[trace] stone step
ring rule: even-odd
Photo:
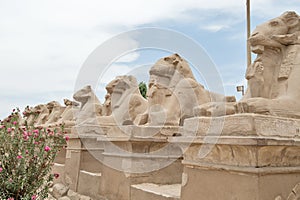
[[[181,188],[181,184],[161,185],[159,185],[151,183],[141,183],[143,184],[131,185],[131,200],[142,200],[140,199],[147,200],[179,200],[180,198]]]
[[[54,165],[52,167],[52,174],[58,174],[58,177],[54,178],[53,182],[54,184],[58,183],[62,183],[64,182],[63,177],[65,177],[65,166],[64,164],[54,163]]]
[[[99,190],[101,181],[101,173],[95,173],[82,170],[80,170],[79,176],[78,187],[78,191],[76,191],[80,194],[89,196],[93,198],[96,198],[98,195]]]

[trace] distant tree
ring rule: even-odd
[[[139,85],[139,89],[142,96],[146,99],[147,99],[146,92],[147,94],[147,87],[146,83],[142,82],[140,82]]]

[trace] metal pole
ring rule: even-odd
[[[249,39],[251,32],[250,17],[250,0],[247,0],[246,4],[247,10],[247,67],[251,65],[251,49],[249,41]]]

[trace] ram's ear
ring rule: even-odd
[[[289,28],[293,28],[300,25],[300,18],[297,14],[296,12],[292,11],[288,11],[284,13],[281,16],[282,20],[286,23]]]
[[[284,45],[290,45],[295,44],[298,39],[298,34],[294,33],[293,34],[279,35],[274,35],[270,38]]]

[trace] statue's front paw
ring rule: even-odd
[[[251,113],[266,114],[270,113],[270,109],[269,106],[271,102],[270,102],[271,100],[263,98],[250,98],[250,99],[239,101],[241,102],[236,103],[235,108],[237,113]]]
[[[221,116],[235,114],[235,110],[234,105],[232,102],[211,102],[195,107],[194,110],[194,116],[206,116],[210,117],[211,116]]]

